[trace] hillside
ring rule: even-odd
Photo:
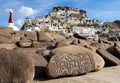
[[[87,13],[85,10],[77,9],[78,8],[65,7],[67,6],[63,7],[57,6],[59,7],[54,7],[52,11],[47,14],[49,15],[43,16],[36,16],[35,19],[32,20],[30,19],[28,17],[23,25],[22,30],[34,31],[37,30],[44,30],[48,29],[54,31],[61,31],[63,33],[68,33],[72,31],[71,29],[75,27],[98,27],[102,26],[103,22],[102,24],[102,21],[95,19],[94,19],[87,17]]]

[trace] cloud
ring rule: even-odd
[[[34,15],[38,13],[38,10],[36,10],[30,7],[25,6],[21,6],[18,10],[17,12],[18,12],[17,16],[18,15],[16,20],[15,23],[18,27],[21,27],[23,24],[26,16],[27,17]]]
[[[16,19],[18,20],[14,23],[19,26],[23,25],[24,20],[22,19]]]
[[[19,10],[18,11],[19,15],[23,17],[25,17],[33,15],[37,13],[38,13],[38,11],[33,9],[30,7],[25,6],[21,6]]]
[[[5,9],[6,12],[10,12],[10,10],[13,14],[13,9]]]

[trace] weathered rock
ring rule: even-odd
[[[36,48],[45,48],[54,47],[54,44],[51,42],[43,42],[33,41],[32,46]]]
[[[37,40],[37,36],[36,32],[32,32],[21,30],[23,31],[15,31],[10,34],[14,37],[25,37],[30,40]]]
[[[39,49],[41,50],[37,50],[36,53],[40,55],[44,55],[43,54],[44,49]]]
[[[40,55],[36,54],[36,52],[37,50],[40,50],[39,48],[17,48],[16,50],[20,50],[20,51],[26,52],[28,54],[33,57],[34,63],[35,64],[35,76],[34,77],[35,79],[40,79],[46,77],[47,75],[46,75],[46,68],[48,63],[47,60],[42,55],[39,54]],[[42,50],[42,49],[41,50]]]
[[[83,56],[87,56],[87,55],[91,57],[93,57],[95,64],[95,66],[94,71],[95,71],[99,70],[103,68],[105,63],[101,56],[100,56],[94,52],[85,48],[80,46],[70,45],[71,46],[66,46],[53,49],[50,53],[50,56],[53,56],[57,54],[64,55],[62,54],[74,55],[85,54],[87,54]],[[90,62],[90,64],[91,64],[91,63]]]
[[[114,46],[110,46],[110,47],[106,49],[108,52],[115,56]]]
[[[37,48],[41,48],[42,47],[40,42],[37,41],[33,41],[32,46]]]
[[[27,54],[20,51],[10,50],[1,49],[0,52],[0,66],[1,64],[0,69],[0,83],[29,83],[29,81],[33,80],[34,74],[34,63],[32,57],[27,55]]]
[[[107,51],[114,55],[116,57],[120,59],[120,43],[119,42],[115,42],[114,45],[108,48]]]
[[[120,42],[116,42],[114,46],[114,50],[115,56],[119,58],[120,60]]]
[[[43,56],[48,56],[50,52],[50,50],[43,49],[41,50],[42,49],[38,50],[37,49],[36,53]]]
[[[43,56],[48,56],[51,50],[44,50],[43,52]]]
[[[105,65],[107,66],[120,65],[120,60],[116,57],[105,50],[97,49],[97,51],[96,51],[98,54],[102,56],[105,61]]]
[[[86,51],[82,52],[80,52],[77,54],[72,53],[74,54],[65,54],[67,53],[66,51],[64,55],[64,53],[59,53],[59,52],[57,53],[51,58],[47,68],[48,68],[48,73],[51,78],[61,77],[65,76],[69,76],[73,75],[71,76],[78,75],[88,73],[88,72],[101,69],[104,65],[104,62],[102,58],[98,55],[94,53],[89,52],[91,51],[87,52],[88,51],[84,52]],[[101,67],[101,68],[98,67],[102,66]],[[85,51],[85,48],[84,49]]]
[[[48,33],[53,37],[54,40],[53,41],[57,42],[63,40],[67,39],[66,38],[58,33],[52,32],[54,33],[50,32],[52,33]]]
[[[38,41],[43,42],[44,41],[49,42],[54,39],[50,36],[50,34],[44,32],[38,31],[37,33]]]
[[[25,47],[30,47],[32,44],[32,42],[30,41],[20,41],[19,44],[19,46],[25,48],[23,47],[27,48]]]
[[[10,35],[7,35],[3,33],[0,33],[0,43],[6,43],[6,44],[10,43],[8,44],[13,43],[12,38]]]
[[[15,31],[11,28],[7,27],[0,27],[0,33],[3,33],[7,35],[12,35],[10,34],[14,32]]]
[[[15,31],[10,34],[14,37],[24,37],[25,31]]]
[[[33,57],[33,58],[35,62],[35,78],[38,79],[42,78],[47,77],[46,71],[47,69],[47,65],[48,63],[46,59],[41,55],[34,54]]]
[[[90,42],[86,40],[79,39],[78,41],[81,46],[89,46],[91,42]]]
[[[93,47],[89,45],[85,45],[84,47],[95,52],[96,52],[96,49],[98,48],[94,47]]]
[[[92,43],[90,44],[93,48],[94,47],[102,49],[106,49],[110,47],[111,45],[112,44],[104,43]]]
[[[33,41],[37,40],[37,36],[36,32],[27,32],[23,35],[28,39],[31,40],[35,40]]]
[[[78,39],[76,39],[72,41],[73,46],[74,45],[78,45],[79,44]]]
[[[70,45],[70,42],[65,41],[67,40],[61,40],[63,41],[58,41],[55,46],[56,48],[59,47],[66,46]]]
[[[15,44],[6,44],[2,43],[4,44],[0,44],[0,49],[3,48],[7,49],[12,50],[17,47],[16,46]]]
[[[118,41],[120,40],[116,37],[118,36],[114,37],[109,37],[108,40],[111,41]]]
[[[24,48],[25,47],[30,47],[32,45],[32,41],[27,39],[26,37],[19,38],[21,39],[19,42],[19,46]]]

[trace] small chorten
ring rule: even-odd
[[[12,9],[10,9],[9,12],[10,16],[9,14],[8,26],[9,27],[16,31],[20,30],[18,28],[18,26],[17,28],[14,24],[12,15],[13,13]]]

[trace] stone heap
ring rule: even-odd
[[[18,31],[15,31],[10,28],[0,28],[0,64],[2,64],[2,68],[0,65],[0,70],[4,72],[0,72],[5,77],[5,72],[9,69],[9,71],[13,71],[12,69],[15,69],[13,66],[17,67],[15,68],[17,69],[13,72],[16,73],[14,76],[16,76],[16,74],[19,74],[18,77],[22,77],[26,76],[25,81],[28,80],[32,80],[33,78],[33,73],[36,74],[34,75],[35,79],[44,80],[42,79],[54,78],[80,75],[88,73],[92,71],[96,71],[100,70],[104,68],[104,66],[112,66],[119,65],[120,63],[120,46],[119,42],[114,43],[110,41],[106,41],[100,40],[98,41],[86,39],[77,38],[73,36],[64,35],[56,32],[45,32],[41,31],[31,32],[22,30]],[[7,68],[4,63],[9,63],[13,64],[11,68],[11,69]],[[34,66],[35,71],[31,72],[32,71],[28,72],[31,66]],[[29,57],[31,57],[34,62],[34,65],[33,64],[33,63],[29,63]],[[9,81],[9,79],[4,78],[0,76],[0,81],[5,80]],[[24,70],[20,70],[20,69],[25,68],[27,68]],[[17,83],[25,83],[21,81]],[[8,78],[10,73],[11,72],[8,72]],[[17,62],[15,65],[15,63],[13,59]],[[8,51],[4,51],[5,48]],[[12,65],[8,64],[8,67]],[[28,67],[28,71],[27,72],[26,71]],[[14,81],[18,81],[16,77],[16,80]],[[19,63],[19,62],[23,62],[24,63]],[[8,69],[3,71],[3,70],[4,69]],[[16,72],[19,70],[20,72]],[[23,75],[23,72],[25,72],[27,73],[24,73]],[[17,57],[22,57],[20,58]]]

